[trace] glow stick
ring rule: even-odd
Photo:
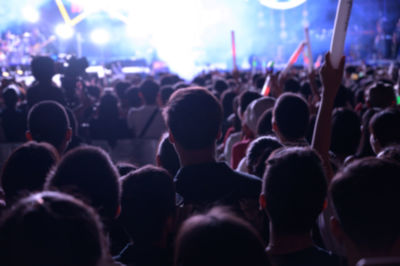
[[[310,41],[309,28],[307,27],[304,28],[305,32],[305,36],[307,45],[308,61],[308,66],[309,72],[312,72],[313,68],[313,63],[314,65],[313,59],[311,45]]]
[[[263,86],[261,93],[264,96],[269,96],[270,92],[270,76],[268,75]]]
[[[235,37],[235,33],[232,29],[231,34],[232,50],[233,65],[233,69],[235,70],[237,69],[236,60],[236,52]]]
[[[339,0],[337,8],[333,34],[331,42],[330,51],[330,59],[333,67],[337,69],[339,66],[340,61],[343,55],[344,47],[348,25],[349,20],[353,3],[353,0]]]
[[[321,66],[322,60],[322,55],[319,55],[317,58],[317,59],[314,65],[314,68],[317,69]]]
[[[303,50],[306,42],[302,41],[293,53],[290,58],[287,64],[282,72],[283,75],[287,74],[287,73],[289,70],[298,59],[298,58]]]

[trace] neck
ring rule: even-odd
[[[205,149],[193,150],[189,150],[182,148],[179,144],[175,144],[176,149],[179,156],[180,162],[182,167],[188,166],[191,165],[207,163],[215,162],[215,145],[214,143],[211,147],[203,148]]]
[[[268,253],[277,255],[282,254],[286,254],[302,250],[313,246],[313,242],[310,233],[299,234],[291,235],[285,235],[279,234],[270,229],[269,244],[267,248]]]
[[[400,247],[398,244],[393,246],[391,249],[380,250],[376,251],[370,250],[362,250],[358,249],[355,245],[347,243],[346,248],[347,252],[347,261],[349,266],[356,266],[358,261],[364,258],[381,258],[394,257],[398,257],[398,254],[400,254]]]

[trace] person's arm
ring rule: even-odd
[[[334,69],[331,64],[330,57],[330,53],[327,53],[325,57],[325,62],[321,69],[320,73],[323,86],[322,98],[315,125],[312,143],[312,147],[319,153],[322,158],[324,167],[329,181],[333,178],[333,171],[330,162],[329,153],[331,138],[331,119],[335,98],[342,81],[345,61],[344,57],[342,58],[338,69]]]

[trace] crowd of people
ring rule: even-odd
[[[385,67],[362,65],[346,65],[344,56],[337,70],[333,68],[327,52],[323,66],[310,72],[306,69],[294,68],[284,74],[270,69],[265,73],[242,71],[201,73],[189,82],[174,74],[133,75],[109,84],[72,68],[64,74],[61,87],[54,84],[55,65],[51,58],[41,56],[34,58],[31,65],[35,83],[28,87],[8,79],[2,79],[1,90],[0,137],[3,142],[23,143],[11,153],[1,169],[0,265],[70,266],[75,265],[189,266],[218,265],[290,266],[296,265],[400,265],[400,214],[396,211],[400,204],[400,111],[397,106],[397,93],[400,83],[399,68],[395,65]],[[111,147],[120,139],[159,139],[154,165],[138,165],[113,159],[107,152],[89,144],[98,139],[107,141]],[[269,95],[260,93],[268,78]]]

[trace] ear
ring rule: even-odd
[[[28,141],[32,141],[33,140],[31,132],[28,130],[25,132],[25,136],[27,140]]]
[[[273,133],[274,131],[277,135],[278,134],[278,130],[279,132],[278,127],[274,119],[272,122],[272,127]]]
[[[115,219],[116,219],[120,216],[121,212],[121,205],[118,205],[117,211],[116,212]]]
[[[339,222],[335,217],[331,217],[330,220],[330,225],[331,231],[334,236],[340,244],[343,244],[345,242],[346,238],[346,236]]]
[[[378,139],[377,140],[372,132],[370,135],[370,144],[372,148],[376,155],[377,154],[381,151],[381,148],[382,150],[380,143]]]
[[[65,136],[65,140],[67,143],[71,140],[73,133],[72,134],[72,130],[69,126],[68,128]]]
[[[168,135],[169,141],[172,143],[170,144],[175,144],[175,140],[173,134],[172,136],[172,132],[169,130],[168,129],[169,137]]]
[[[159,154],[157,154],[156,157],[156,165],[160,167],[163,166],[161,164],[161,160]]]
[[[218,131],[216,139],[219,140],[222,136],[222,131],[221,126],[218,130]]]
[[[259,197],[259,201],[260,209],[262,210],[266,209],[267,204],[266,199],[264,194],[261,194]]]

